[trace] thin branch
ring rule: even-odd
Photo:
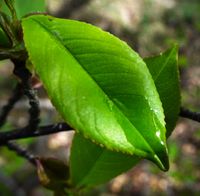
[[[25,61],[23,61],[16,59],[12,59],[13,62],[15,66],[14,69],[14,74],[18,76],[21,80],[21,84],[22,86],[24,95],[28,98],[30,107],[29,112],[29,120],[28,125],[21,131],[23,132],[18,132],[18,135],[20,135],[27,129],[32,133],[37,130],[38,125],[40,121],[39,114],[40,114],[39,101],[36,95],[36,93],[31,84],[31,74],[27,68],[26,69]],[[20,156],[25,158],[31,163],[34,165],[36,165],[36,157],[27,150],[16,144],[12,142],[8,141],[6,144],[9,149],[14,151]]]
[[[188,109],[181,107],[180,112],[179,116],[180,115],[182,117],[190,119],[195,121],[200,122],[200,112],[193,112]]]
[[[17,85],[12,95],[5,106],[2,109],[2,111],[0,115],[0,127],[2,127],[5,123],[8,115],[14,106],[15,104],[22,96],[23,95],[22,88],[21,84],[17,84]],[[15,143],[13,142],[9,141],[4,143],[4,145],[9,149],[13,151],[16,151],[14,152],[22,157],[26,158],[30,163],[35,165],[35,159],[33,155],[22,147]]]
[[[28,131],[26,127],[25,128],[17,129],[12,130],[3,132],[0,133],[0,145],[4,145],[7,141],[20,139],[34,137],[43,136],[51,134],[60,132],[74,130],[70,126],[65,123],[59,123],[55,124],[44,126],[39,127],[36,131],[32,132]]]
[[[16,88],[14,90],[12,95],[9,99],[7,103],[2,109],[0,116],[0,127],[3,126],[3,125],[5,122],[9,113],[12,109],[17,101],[21,98],[23,94],[22,92],[22,88],[21,84],[17,84]]]
[[[26,69],[24,61],[14,59],[11,61],[13,61],[15,65],[14,74],[18,76],[21,79],[22,87],[24,91],[24,95],[28,98],[30,107],[29,112],[29,120],[28,124],[26,128],[31,132],[34,132],[37,128],[40,121],[39,115],[40,115],[39,101],[37,97],[36,92],[32,87],[31,82],[31,74],[28,69]]]
[[[40,115],[39,101],[37,97],[36,92],[31,86],[29,82],[24,85],[24,93],[27,97],[29,100],[30,109],[29,110],[29,121],[27,127],[27,128],[30,132],[34,132],[37,128],[40,121],[39,115]]]
[[[14,106],[17,101],[19,101],[23,94],[22,87],[22,85],[18,83],[12,95],[9,99],[7,103],[2,109],[2,111],[0,115],[0,127],[2,127],[5,123],[8,115]],[[28,151],[24,149],[24,148],[13,142],[9,141],[8,141],[3,144],[7,147],[7,148],[13,151],[16,151],[14,152],[22,157],[26,158],[30,163],[35,165],[35,159],[33,155]],[[20,134],[19,131],[18,134]],[[1,136],[0,138],[2,139]]]
[[[29,113],[29,121],[28,125],[24,128],[22,129],[22,133],[23,133],[26,128],[32,132],[36,131],[37,127],[38,127],[40,110],[39,109],[39,102],[36,96],[34,89],[32,89],[30,81],[31,75],[29,71],[25,68],[25,62],[14,59],[13,61],[15,65],[14,73],[21,79],[21,84],[18,84],[13,94],[6,105],[3,107],[2,112],[0,116],[0,127],[4,124],[9,113],[12,109],[16,102],[20,99],[23,94],[23,93],[28,97],[30,106]],[[0,140],[3,140],[2,145],[5,145],[9,149],[16,152],[18,155],[25,158],[34,165],[35,165],[35,156],[33,155],[27,150],[23,148],[17,144],[13,142],[4,140],[4,137],[0,137]],[[17,132],[17,136],[18,135],[22,134],[20,132]]]
[[[21,146],[20,146],[14,142],[9,141],[9,142],[6,143],[6,145],[8,149],[13,151],[18,155],[21,157],[23,157],[29,161],[29,162],[35,166],[36,165],[36,161],[34,160],[36,160],[34,155]]]

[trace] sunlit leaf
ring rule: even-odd
[[[37,73],[42,81],[52,102],[63,117],[75,130],[96,143],[100,144],[113,151],[118,151],[132,155],[149,159],[155,162],[162,170],[168,170],[168,160],[165,139],[165,124],[162,106],[152,78],[145,64],[137,54],[122,41],[108,33],[98,28],[88,24],[71,20],[58,19],[48,16],[42,16],[38,15],[23,19],[23,25],[25,44],[29,54],[30,59],[34,65]]]
[[[131,168],[139,162],[140,158],[134,156],[130,156],[119,153],[113,152],[92,143],[79,135],[75,135],[73,142],[71,153],[71,174],[72,182],[78,186],[99,184],[107,181],[118,175],[123,172]],[[166,114],[166,118],[168,131],[168,135],[173,130],[178,114],[180,104],[179,83],[179,76],[177,66],[177,47],[173,47],[162,54],[154,57],[147,58],[145,59],[150,70],[153,75],[153,79],[155,79],[155,84],[161,99],[166,102],[163,103],[164,109],[164,113]],[[173,104],[175,115],[172,111],[170,114],[170,109]],[[165,78],[170,78],[170,82],[166,82]],[[159,77],[154,77],[159,73]],[[164,80],[158,79],[160,77]],[[168,96],[172,94],[175,96]],[[84,164],[77,164],[81,162]]]

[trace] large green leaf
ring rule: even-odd
[[[71,173],[72,184],[79,186],[88,186],[106,182],[121,173],[126,171],[132,167],[139,162],[140,158],[135,156],[130,156],[119,153],[113,152],[92,143],[79,135],[75,135],[71,151],[70,165]],[[168,129],[168,137],[175,124],[178,114],[180,103],[179,85],[177,63],[177,47],[174,47],[159,55],[145,59],[153,76],[153,78],[160,97],[163,102],[164,112],[166,116],[166,126]],[[169,111],[172,106],[175,111]],[[173,96],[169,96],[172,94]]]
[[[146,58],[144,59],[147,65],[154,80],[155,84],[160,96],[161,101],[163,105],[165,117],[167,133],[167,136],[169,136],[173,130],[176,124],[177,119],[178,119],[180,108],[180,99],[179,74],[177,62],[178,55],[177,50],[178,50],[176,45],[174,47],[161,54],[157,56]]]
[[[81,133],[95,142],[102,145],[111,150],[123,152],[132,155],[136,155],[140,157],[144,157],[153,161],[163,170],[168,169],[168,160],[165,137],[165,124],[162,106],[152,78],[145,64],[140,57],[123,42],[110,34],[94,26],[84,23],[70,20],[58,19],[48,16],[42,16],[38,15],[23,19],[22,25],[23,25],[25,44],[29,54],[30,59],[34,65],[36,70],[42,81],[52,102],[63,117],[76,131]]]
[[[25,15],[29,13],[36,12],[45,12],[46,8],[45,0],[10,0],[14,2],[14,6],[16,10],[17,16],[20,18]],[[11,15],[11,14],[6,6],[4,2],[4,0],[0,0],[0,5],[3,11],[9,15]]]

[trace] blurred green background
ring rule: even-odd
[[[200,0],[194,0],[120,0],[47,0],[46,6],[49,13],[58,17],[75,19],[88,22],[98,26],[105,30],[110,32],[119,37],[126,42],[143,57],[157,54],[168,48],[174,43],[178,43],[180,48],[179,55],[179,62],[182,99],[182,106],[189,108],[195,111],[200,111],[200,104],[199,100],[200,96]],[[130,171],[117,177],[105,185],[98,186],[85,195],[116,196],[120,196],[139,195],[143,196],[166,195],[199,195],[200,191],[200,127],[198,123],[184,119],[180,119],[177,124],[176,128],[168,141],[169,149],[169,154],[171,166],[168,172],[160,172],[158,168],[148,161],[143,161]],[[5,196],[13,195],[20,196],[28,195],[31,196],[46,196],[53,194],[49,191],[40,187],[35,170],[29,163],[3,147],[0,147],[0,195]],[[69,149],[73,133],[59,133],[49,136],[42,137],[35,139],[26,139],[18,141],[21,145],[25,146],[35,154],[41,156],[53,156],[68,162]],[[16,83],[16,79],[12,74],[13,65],[8,61],[4,61],[0,63],[0,106],[3,106],[10,95]],[[2,130],[7,130],[24,126],[28,118],[28,101],[24,98],[15,107]],[[61,121],[61,119],[49,101],[44,91],[41,86],[38,90],[42,112],[41,113],[42,124],[46,124]]]

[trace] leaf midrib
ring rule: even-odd
[[[68,51],[68,53],[70,53],[72,58],[74,58],[74,59],[87,74],[95,83],[103,92],[116,107],[119,110],[117,111],[123,114],[123,115],[128,121],[137,131],[143,139],[143,140],[149,148],[153,155],[153,159],[156,160],[157,164],[158,162],[162,165],[163,165],[158,156],[155,152],[154,150],[146,140],[144,137],[132,123],[128,118],[118,107],[113,101],[104,91],[98,84],[94,79],[95,78],[91,77],[78,60],[78,59],[75,58],[75,56],[73,56],[71,52],[66,46],[62,44],[62,40],[56,35],[51,32],[48,28],[39,21],[33,18],[30,19],[32,20],[44,29],[53,39],[56,43],[64,49]],[[147,153],[148,152],[135,148],[132,143],[131,144],[136,150],[137,151],[144,152],[146,155]],[[155,154],[157,158],[154,157]]]

